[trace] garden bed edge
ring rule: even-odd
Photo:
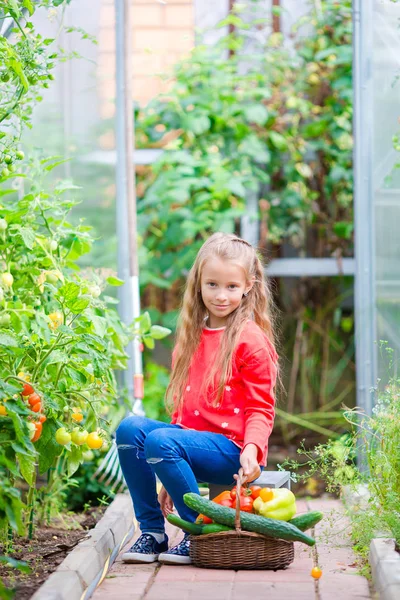
[[[104,577],[118,555],[121,548],[133,535],[135,531],[133,507],[129,494],[118,494],[105,512],[103,516],[94,528],[89,531],[87,537],[74,548],[31,598],[31,600],[88,600]]]
[[[380,532],[376,532],[376,537],[370,542],[369,560],[374,588],[378,592],[380,600],[396,600],[400,598],[400,553],[396,551],[394,538],[385,537]],[[357,506],[362,509],[364,504],[368,502],[369,494],[366,486],[362,486],[357,490],[353,490],[349,487],[343,487],[342,501],[349,507],[353,507]]]

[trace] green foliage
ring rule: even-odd
[[[213,47],[197,44],[189,58],[176,65],[174,72],[175,81],[168,93],[153,100],[138,116],[137,143],[141,146],[161,145],[167,150],[139,185],[139,227],[144,236],[145,253],[142,257],[141,270],[144,284],[151,283],[160,288],[165,288],[185,274],[204,238],[213,230],[234,231],[238,217],[244,213],[246,197],[254,193],[259,197],[260,219],[266,224],[268,239],[261,239],[261,245],[289,240],[296,247],[306,251],[310,234],[319,240],[312,250],[313,256],[329,255],[334,251],[349,252],[352,233],[352,193],[351,2],[346,0],[339,3],[329,0],[321,3],[322,13],[313,8],[296,26],[312,25],[312,32],[297,37],[295,51],[286,50],[281,34],[253,36],[256,24],[245,23],[237,13],[233,15],[235,30]]]
[[[0,556],[0,563],[5,564],[11,568],[18,570],[21,572],[30,574],[31,570],[30,567],[23,561],[19,561],[7,556]],[[16,591],[6,588],[0,578],[0,598],[3,600],[13,600]]]
[[[378,399],[371,416],[366,415],[357,409],[346,410],[344,416],[352,427],[352,431],[338,440],[330,440],[325,444],[320,444],[310,451],[303,446],[297,452],[303,456],[302,461],[286,461],[283,466],[295,471],[306,470],[297,475],[297,479],[305,480],[317,474],[325,481],[329,492],[340,492],[345,485],[359,501],[353,501],[347,512],[351,520],[351,534],[357,551],[366,563],[368,556],[370,540],[383,533],[395,539],[398,547],[400,543],[400,526],[398,517],[400,510],[400,458],[398,450],[400,446],[400,380],[394,377],[383,391],[378,391]],[[357,456],[364,467],[361,471],[356,466]],[[368,491],[367,495],[359,494],[362,487]]]
[[[32,161],[12,182],[18,185],[20,194],[16,194],[13,187],[2,189],[0,248],[0,322],[0,406],[3,412],[0,418],[0,471],[4,482],[0,494],[0,527],[8,524],[21,534],[23,527],[21,513],[23,506],[19,492],[12,484],[10,477],[17,481],[22,476],[31,488],[28,504],[33,511],[37,461],[41,475],[56,465],[62,465],[57,478],[51,471],[43,502],[56,503],[59,479],[65,475],[69,481],[82,461],[86,446],[72,443],[62,446],[55,440],[55,432],[60,428],[94,431],[98,429],[102,435],[123,416],[124,408],[117,399],[122,395],[117,389],[114,371],[126,367],[127,356],[124,348],[133,335],[149,346],[169,333],[168,329],[152,325],[148,312],[144,313],[128,328],[121,322],[114,308],[115,299],[100,294],[109,286],[124,283],[114,277],[88,271],[80,274],[77,262],[83,254],[89,252],[92,242],[89,227],[81,223],[75,226],[68,221],[68,214],[75,204],[71,195],[75,187],[69,182],[59,181],[50,191],[45,184],[46,174],[60,161],[56,158]],[[37,422],[38,415],[20,394],[24,380],[28,380],[41,398],[41,412],[46,415],[42,436],[32,445],[29,424]],[[79,411],[83,416],[82,425],[74,420]]]
[[[146,363],[145,381],[144,385],[145,389],[145,396],[143,402],[144,407],[147,417],[157,420],[166,422],[170,422],[170,416],[167,414],[164,401],[165,391],[169,383],[169,370],[158,364],[150,361]]]
[[[53,70],[57,60],[64,59],[66,55],[62,49],[54,47],[58,40],[51,38],[45,38],[40,34],[36,32],[34,24],[30,19],[38,8],[42,7],[51,8],[67,4],[71,0],[41,0],[37,2],[30,0],[0,0],[0,10],[1,22],[9,20],[10,25],[5,34],[0,36],[0,79],[1,85],[0,108],[0,123],[2,127],[0,134],[0,168],[2,176],[5,177],[17,169],[16,161],[24,155],[18,148],[23,127],[30,125],[33,106],[42,100],[43,89],[48,88],[50,81],[54,79]]]

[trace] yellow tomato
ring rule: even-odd
[[[31,380],[31,376],[28,374],[23,372],[19,372],[17,375],[17,377],[27,382],[30,382]]]
[[[71,438],[73,443],[79,446],[83,445],[86,441],[88,436],[88,432],[85,430],[81,430],[77,427],[75,428],[74,428],[71,434]]]
[[[314,567],[311,572],[311,576],[315,579],[319,579],[322,575],[322,570],[318,567]]]
[[[262,488],[259,494],[259,496],[262,500],[263,502],[267,502],[273,499],[273,490],[270,488]]]
[[[69,444],[71,440],[71,434],[68,432],[66,430],[63,426],[62,428],[60,428],[56,431],[55,438],[58,444],[63,445],[63,446]]]
[[[90,432],[86,440],[87,446],[91,449],[99,449],[103,446],[103,441],[100,437],[97,432]]]
[[[71,415],[72,420],[78,423],[79,423],[83,420],[84,416],[81,413],[75,412]]]
[[[2,405],[0,405],[0,416],[5,416],[7,415],[7,411],[5,407]]]
[[[1,277],[2,283],[7,287],[11,287],[13,284],[14,279],[11,273],[6,272],[1,275]]]
[[[51,321],[52,322],[48,325],[52,330],[56,330],[59,326],[63,324],[63,315],[61,312],[57,311],[53,313],[48,314]]]

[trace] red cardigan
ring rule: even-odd
[[[182,409],[174,411],[171,422],[184,428],[223,434],[242,449],[251,442],[258,447],[258,462],[262,465],[266,464],[268,448],[268,439],[272,431],[275,413],[273,392],[276,381],[278,355],[263,331],[252,321],[248,321],[239,339],[233,362],[232,378],[227,382],[220,404],[216,408],[207,402],[204,393],[201,397],[199,393],[205,375],[215,359],[224,329],[203,329],[201,339],[192,361],[183,400]]]

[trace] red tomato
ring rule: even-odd
[[[42,423],[40,422],[35,422],[34,424],[35,428],[35,431],[32,438],[31,439],[32,442],[36,442],[40,437],[42,432]]]
[[[248,496],[246,497],[240,497],[240,510],[245,512],[249,512],[251,513],[253,509],[253,503],[254,499]]]
[[[256,499],[260,494],[261,489],[263,489],[259,486],[255,486],[254,484],[254,486],[250,486],[249,488],[251,491],[251,495],[253,499]]]
[[[41,400],[40,396],[36,393],[32,393],[34,394],[29,395],[28,402],[31,407],[32,407],[41,401]]]
[[[39,417],[39,421],[40,423],[44,423],[47,419],[45,415],[40,415]]]
[[[34,393],[34,389],[30,384],[26,383],[23,385],[22,396],[28,396]]]
[[[36,413],[40,412],[42,407],[41,403],[40,401],[35,404],[35,405],[31,407],[31,410]]]
[[[240,496],[246,497],[247,496],[251,496],[251,492],[250,488],[241,487],[240,494]],[[232,499],[236,499],[237,489],[236,487],[231,490],[230,495]]]

